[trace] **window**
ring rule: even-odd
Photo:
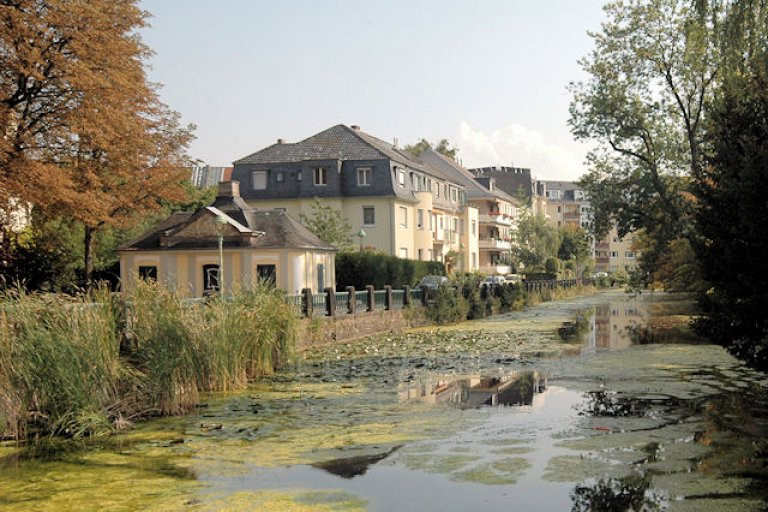
[[[421,261],[423,260],[423,249],[418,249],[418,260]]]
[[[458,220],[457,218],[453,218],[452,220],[453,230],[454,232],[458,232]]]
[[[437,227],[437,215],[433,213],[431,216],[430,221],[430,230],[435,231]]]
[[[398,171],[398,181],[400,186],[403,187],[405,186],[405,172],[401,170],[402,171]]]
[[[363,224],[367,226],[371,226],[375,224],[375,208],[372,206],[368,207],[363,207]]]
[[[436,197],[439,198],[440,196],[440,186],[439,182],[436,182],[435,184],[435,188],[434,192]]]
[[[282,171],[278,171],[276,174],[275,179],[276,177],[275,181],[278,183],[282,183],[284,180],[284,174]]]
[[[203,277],[203,288],[204,292],[209,292],[216,291],[220,290],[219,269],[218,264],[207,264],[202,267]]]
[[[139,278],[145,281],[157,281],[157,266],[139,266],[138,271]]]
[[[314,184],[317,186],[323,186],[327,185],[327,172],[326,168],[319,167],[314,169]]]
[[[301,182],[303,178],[303,173],[300,169],[297,173],[296,178],[297,182]]]
[[[399,207],[400,217],[400,226],[403,227],[408,227],[408,212],[406,207]]]
[[[408,257],[408,249],[406,248],[400,248],[400,250],[399,254],[400,258],[407,259]]]
[[[440,230],[444,229],[444,217],[441,215],[439,218],[439,228]]]
[[[610,255],[611,258],[617,258],[618,256],[618,252],[616,251],[612,251]]]
[[[557,208],[558,213],[561,213],[562,212],[562,208],[563,207],[559,206]]]
[[[372,183],[372,169],[368,167],[362,168],[357,168],[357,182],[358,186],[370,186]]]
[[[472,220],[471,225],[471,234],[474,235],[476,234],[476,221],[474,220]]]
[[[417,212],[417,225],[418,229],[423,229],[424,214],[424,210],[422,209],[418,209]]]
[[[450,190],[451,192],[451,201],[453,202],[457,202],[458,198],[457,191],[458,190],[454,188],[452,186]]]
[[[449,199],[449,187],[446,183],[444,186],[444,196],[446,200]]]
[[[262,190],[266,189],[267,183],[267,171],[253,171],[252,174],[252,188],[255,190]]]
[[[628,258],[635,258],[635,253],[632,251],[625,251],[625,257]]]
[[[267,284],[270,286],[274,287],[276,283],[276,265],[257,265],[256,269],[257,273],[258,280]]]
[[[414,191],[418,189],[418,176],[414,173],[410,173],[411,181],[411,185]]]

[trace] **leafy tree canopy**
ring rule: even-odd
[[[595,213],[595,236],[600,239],[616,221],[620,237],[639,229],[645,230],[653,244],[643,255],[643,267],[650,271],[671,240],[688,235],[692,208],[690,189],[691,177],[701,172],[704,111],[711,102],[720,63],[720,25],[726,9],[722,2],[692,2],[680,0],[628,0],[607,3],[604,8],[607,19],[600,32],[590,34],[594,42],[593,51],[579,62],[590,78],[585,81],[571,84],[570,127],[576,139],[598,142],[597,148],[588,155],[591,171],[579,182],[589,194]]]
[[[436,145],[423,138],[413,145],[406,145],[404,148],[405,151],[415,156],[419,156],[428,149],[432,149],[439,153],[444,155],[456,161],[456,156],[458,152],[458,148],[452,147],[451,143],[445,138],[440,140]]]

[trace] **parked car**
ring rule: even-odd
[[[446,285],[451,284],[449,280],[446,276],[432,275],[425,275],[417,285],[418,288],[424,288],[428,291],[436,291],[440,285]]]
[[[595,278],[608,277],[608,273],[604,272],[598,272],[594,274],[594,276]]]
[[[505,282],[508,284],[517,284],[522,282],[524,277],[518,274],[509,274],[505,276]]]
[[[490,286],[493,285],[502,285],[506,283],[505,277],[501,275],[490,275],[485,278],[479,285],[481,287],[484,285]]]

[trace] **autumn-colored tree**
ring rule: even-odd
[[[182,166],[185,148],[191,137],[191,127],[180,128],[179,116],[160,102],[155,89],[147,80],[143,62],[150,52],[135,32],[145,25],[148,14],[138,7],[136,0],[0,0],[0,118],[4,136],[0,145],[0,198],[17,197],[40,208],[77,220],[84,225],[85,273],[88,283],[92,271],[93,233],[105,226],[119,226],[140,220],[143,214],[161,208],[164,202],[185,200]]]

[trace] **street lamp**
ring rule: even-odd
[[[367,235],[367,233],[361,228],[356,234],[356,235],[359,239],[360,243],[360,250],[362,253],[363,247],[363,240]]]
[[[218,274],[220,295],[224,296],[224,283],[223,260],[223,248],[224,228],[228,223],[227,219],[223,216],[217,215],[215,219],[216,227],[218,234],[219,263],[219,270]]]

